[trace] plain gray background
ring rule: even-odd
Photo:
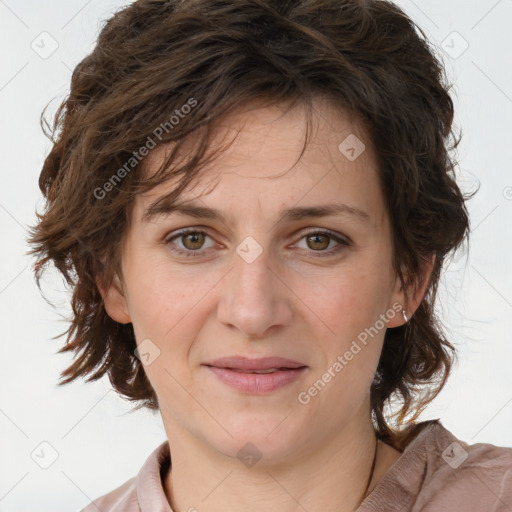
[[[0,273],[0,314],[2,319],[0,405],[0,512],[75,511],[136,475],[149,453],[166,438],[159,415],[141,411],[128,415],[129,405],[110,390],[108,379],[88,384],[79,382],[57,389],[58,375],[72,359],[57,352],[64,340],[50,340],[64,330],[68,296],[60,278],[50,271],[42,283],[47,297],[58,304],[56,310],[47,304],[36,287],[25,242],[26,226],[35,223],[34,210],[44,205],[37,183],[42,163],[51,146],[39,127],[39,117],[45,105],[51,100],[50,114],[66,95],[73,67],[92,49],[102,21],[128,2],[109,0],[34,1],[0,0],[0,28],[1,62],[0,74],[1,142],[0,228],[3,240]],[[446,64],[449,77],[455,83],[453,92],[456,109],[456,125],[463,128],[463,140],[458,150],[459,182],[465,191],[481,183],[479,194],[469,202],[472,226],[471,246],[468,258],[462,252],[447,269],[441,285],[440,310],[459,352],[459,363],[441,394],[419,419],[437,418],[459,438],[471,444],[483,442],[512,447],[512,346],[510,333],[512,325],[512,231],[509,226],[512,210],[512,139],[512,31],[512,0],[450,1],[401,0],[397,2],[426,32]]]

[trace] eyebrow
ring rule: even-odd
[[[370,216],[364,211],[360,209],[338,202],[317,206],[293,207],[282,210],[279,215],[280,219],[289,222],[301,220],[307,218],[318,218],[328,216],[348,216],[353,217],[357,220],[365,222],[370,222]],[[194,203],[191,201],[186,203],[170,204],[163,202],[157,205],[158,199],[147,207],[142,216],[142,222],[146,223],[159,216],[175,213],[201,219],[205,219],[217,221],[226,224],[226,219],[221,211],[213,208]]]

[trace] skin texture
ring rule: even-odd
[[[299,403],[298,394],[308,389],[349,348],[357,336],[388,311],[386,328],[404,324],[401,309],[392,310],[394,304],[406,305],[406,295],[392,269],[391,227],[379,183],[375,155],[362,127],[327,102],[316,101],[313,138],[296,166],[305,135],[305,114],[301,106],[287,112],[277,107],[254,106],[223,118],[216,132],[219,143],[237,136],[232,145],[202,171],[199,181],[180,198],[221,210],[227,217],[226,223],[172,214],[141,223],[142,213],[151,202],[174,188],[170,181],[135,199],[131,228],[123,245],[121,288],[102,290],[108,314],[119,323],[133,322],[137,343],[149,338],[161,354],[144,369],[159,399],[160,409],[171,449],[172,469],[165,477],[164,488],[173,509],[180,512],[196,509],[201,512],[262,511],[354,511],[364,497],[375,452],[376,439],[370,418],[370,390],[382,348],[385,328],[381,329],[325,386],[308,404]],[[309,366],[299,380],[266,395],[244,394],[225,385],[202,363],[229,355],[287,357]],[[279,214],[282,209],[295,206],[320,206],[337,201],[366,212],[368,219],[341,215],[284,222]],[[375,469],[368,493],[401,453],[379,441]],[[351,133],[365,143],[366,150],[352,162],[337,147]],[[250,235],[263,251],[249,264],[235,250]],[[249,442],[256,447],[262,458],[249,468],[236,455]],[[206,230],[208,236],[198,240],[185,236],[168,239],[179,229],[189,227]],[[327,236],[315,240],[305,236],[326,228],[350,240],[348,247]],[[424,286],[407,298],[407,314],[410,318],[424,295]],[[148,171],[157,167],[163,154],[156,148],[145,161]],[[191,252],[198,247],[202,254],[189,258],[172,253],[171,247]],[[337,246],[341,251],[326,257],[316,256]]]

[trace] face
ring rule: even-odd
[[[285,113],[276,107],[257,108],[226,117],[217,129],[218,142],[242,129],[231,145],[206,168],[179,201],[182,206],[216,209],[216,218],[203,212],[164,212],[143,221],[143,214],[155,200],[171,191],[175,184],[167,182],[136,198],[122,256],[124,295],[111,288],[104,296],[108,313],[120,323],[132,322],[140,352],[146,354],[145,372],[157,395],[168,438],[190,437],[232,458],[249,441],[268,459],[291,457],[328,441],[369,419],[369,392],[380,356],[385,330],[403,323],[401,314],[404,295],[392,268],[391,228],[379,184],[375,156],[363,129],[328,104],[317,102],[312,139],[297,164],[304,140],[305,114],[300,107]],[[252,374],[254,359],[277,357],[288,361],[259,362],[272,374]],[[148,169],[157,169],[162,155],[155,151],[147,158]],[[220,358],[249,358],[248,367],[238,360],[218,361]],[[331,212],[306,209],[333,207]],[[267,367],[286,367],[278,372]]]

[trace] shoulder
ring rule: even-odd
[[[108,493],[96,499],[79,512],[98,512],[99,509],[103,512],[139,512],[140,508],[138,504],[137,493],[137,477],[133,477],[120,486]]]
[[[96,499],[79,512],[140,512],[142,508],[147,509],[170,510],[162,485],[162,477],[170,467],[170,456],[169,445],[166,440],[156,448],[149,456],[137,475],[110,492]]]
[[[415,424],[400,434],[402,454],[389,469],[358,509],[358,512],[405,512],[442,512],[449,511],[512,512],[512,448],[502,447],[484,443],[470,444],[458,439],[436,419]]]
[[[414,510],[425,512],[437,512],[443,508],[448,510],[462,507],[468,510],[483,510],[497,512],[512,510],[512,448],[497,446],[486,443],[469,444],[458,439],[438,422],[435,422],[424,440],[424,445],[426,461],[424,477]]]

